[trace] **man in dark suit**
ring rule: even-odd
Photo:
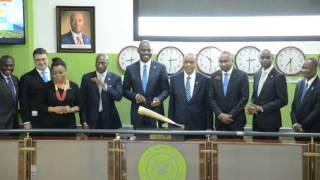
[[[91,44],[91,39],[83,33],[83,27],[85,23],[84,21],[84,17],[82,13],[83,12],[75,11],[77,12],[72,12],[72,14],[70,16],[70,22],[71,30],[67,33],[62,35],[61,40],[61,44],[80,44],[78,45],[85,44]]]
[[[302,68],[302,72],[304,76],[304,79],[298,82],[296,86],[295,91],[291,112],[291,119],[293,126],[294,131],[299,132],[307,132],[320,133],[320,81],[317,74],[317,60],[314,58],[309,58],[305,60]]]
[[[0,129],[9,129],[18,128],[17,112],[18,104],[17,105],[18,99],[18,78],[15,76],[13,74],[15,64],[14,62],[14,58],[8,55],[3,55],[5,56],[0,57],[0,97],[1,101],[0,106]]]
[[[140,55],[140,61],[128,66],[125,72],[123,84],[124,97],[131,101],[131,123],[135,129],[140,128],[155,128],[159,124],[155,121],[149,118],[139,115],[137,112],[139,106],[143,106],[156,112],[164,115],[163,101],[167,98],[169,89],[168,82],[168,78],[165,66],[155,61],[151,61],[152,52],[149,40],[148,42],[145,40],[140,42],[138,52]]]
[[[120,101],[122,97],[122,90],[121,77],[107,70],[109,62],[108,56],[105,54],[97,54],[95,64],[96,70],[94,71],[83,75],[81,83],[81,93],[83,101],[83,106],[81,110],[81,117],[84,128],[99,129],[116,129],[121,127],[121,123],[118,112],[115,105],[115,101]]]
[[[242,131],[246,123],[245,111],[244,110],[245,106],[248,101],[249,92],[249,88],[248,77],[246,73],[237,69],[234,69],[232,65],[233,61],[232,57],[231,52],[223,51],[219,58],[219,64],[221,69],[213,73],[210,80],[209,87],[209,100],[210,106],[215,114],[216,121],[215,122],[216,130],[231,131]]]
[[[253,130],[255,131],[278,132],[281,126],[281,113],[280,109],[288,103],[287,86],[286,80],[285,76],[274,68],[272,64],[272,55],[269,50],[265,49],[260,54],[260,63],[262,67],[259,71],[254,74],[254,79],[252,99],[252,103],[247,108],[249,113],[253,115]]]
[[[212,116],[210,116],[210,111],[208,99],[208,92],[209,78],[197,72],[195,72],[196,62],[195,58],[193,54],[190,53],[185,55],[183,65],[183,71],[175,74],[170,78],[169,103],[169,118],[173,120],[177,123],[185,125],[185,129],[190,130],[202,130],[213,129],[212,124]]]
[[[20,106],[22,119],[24,123],[24,128],[28,129],[31,128],[42,128],[42,116],[39,111],[39,106],[44,95],[45,91],[44,86],[45,88],[45,83],[51,80],[50,71],[48,67],[48,55],[46,50],[42,48],[36,48],[33,53],[33,57],[35,68],[29,72],[23,75],[20,80]]]

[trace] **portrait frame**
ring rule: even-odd
[[[57,27],[56,25],[57,48],[57,52],[83,53],[95,53],[95,7],[91,6],[56,6],[56,21]]]

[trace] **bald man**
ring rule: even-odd
[[[84,45],[89,45],[91,44],[91,40],[88,36],[83,33],[83,28],[85,24],[85,22],[83,12],[79,11],[74,11],[70,16],[70,22],[71,30],[67,33],[61,36],[61,44],[68,44]]]
[[[183,65],[183,71],[179,72],[170,77],[169,104],[169,118],[173,120],[177,123],[185,125],[185,129],[190,130],[202,130],[213,129],[212,124],[212,115],[210,115],[210,111],[208,99],[208,88],[209,78],[200,73],[195,71],[196,63],[195,56],[190,53],[185,55]]]
[[[151,46],[149,41],[144,40],[140,42],[138,52],[141,60],[127,67],[124,75],[123,88],[124,97],[131,101],[131,123],[135,129],[140,129],[155,128],[159,127],[159,123],[152,119],[142,116],[137,113],[139,105],[152,110],[160,114],[164,114],[163,101],[167,98],[169,89],[167,72],[165,66],[155,61],[151,61],[152,51]]]
[[[229,131],[242,131],[246,123],[246,119],[245,112],[244,108],[248,101],[249,92],[249,88],[248,77],[246,73],[240,70],[233,68],[233,60],[232,56],[230,52],[225,51],[220,54],[219,60],[219,65],[221,69],[213,73],[210,80],[209,87],[209,100],[210,106],[215,114],[215,122],[216,130]]]
[[[83,101],[84,106],[81,110],[81,121],[84,128],[97,129],[117,129],[122,127],[118,111],[114,103],[121,100],[123,95],[121,80],[120,76],[107,70],[109,63],[109,59],[107,54],[97,54],[95,62],[95,71],[83,75],[81,83],[81,93]]]
[[[280,109],[288,103],[287,86],[286,80],[285,76],[274,68],[272,64],[272,54],[270,50],[264,49],[260,54],[259,58],[261,66],[260,70],[254,74],[254,80],[252,98],[251,103],[248,107],[248,112],[253,115],[253,130],[255,131],[274,132],[278,132],[282,124],[281,121],[281,113]]]
[[[296,86],[295,93],[292,105],[291,114],[291,118],[293,126],[294,131],[299,132],[307,132],[320,133],[320,82],[317,73],[317,60],[314,58],[308,58],[304,63],[302,68],[302,72],[304,76],[304,79],[298,82]]]

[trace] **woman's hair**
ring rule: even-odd
[[[66,64],[61,58],[57,57],[54,57],[52,60],[51,69],[52,71],[53,67],[61,65],[62,66],[66,69],[67,67],[66,68]]]

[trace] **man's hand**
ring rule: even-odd
[[[90,129],[89,125],[85,122],[84,122],[82,126],[84,130],[85,129]]]
[[[141,103],[146,104],[146,100],[144,96],[139,94],[138,93],[135,97],[136,102],[137,104]]]
[[[225,124],[231,124],[229,123],[233,122],[232,115],[227,114],[223,113],[221,113],[218,118],[219,118],[222,123]]]
[[[161,102],[156,96],[151,103],[151,106],[154,107],[158,106],[162,103]]]
[[[296,132],[303,132],[304,131],[301,125],[302,124],[296,123],[294,123],[293,126],[293,130]]]
[[[257,110],[256,109],[253,105],[254,104],[250,104],[247,108],[247,110],[249,113],[250,114],[257,114]]]
[[[101,80],[95,77],[90,79],[96,83],[98,87],[102,87],[102,89],[105,85],[104,81]]]
[[[24,124],[24,129],[32,129],[32,127],[31,123],[28,123]]]
[[[250,104],[247,109],[250,114],[256,114],[260,112],[263,112],[263,108],[259,105],[254,104]]]

